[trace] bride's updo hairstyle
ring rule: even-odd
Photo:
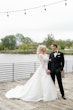
[[[46,51],[46,46],[44,45],[39,45],[37,49],[37,54],[39,55],[41,52],[44,47]]]

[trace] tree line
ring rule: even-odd
[[[55,40],[54,35],[50,34],[52,35],[49,34],[48,35],[43,42],[43,44],[45,44],[49,49],[50,47],[50,46],[53,42],[58,44],[58,48],[61,49],[73,49],[73,40],[67,39],[68,40],[64,40],[58,39],[60,40]]]
[[[33,52],[33,54],[36,50],[38,45],[41,44],[45,44],[46,45],[48,49],[50,49],[50,45],[53,43],[57,43],[59,45],[59,49],[73,49],[73,40],[67,39],[68,40],[64,40],[58,39],[60,40],[55,40],[54,36],[52,34],[48,34],[47,37],[42,41],[44,42],[38,43],[33,41],[31,38],[23,36],[22,34],[18,33],[15,35],[8,35],[1,39],[0,46],[0,51],[4,50],[3,51],[13,50],[18,51],[19,49],[19,52],[27,52],[25,53],[29,52],[27,53],[31,52],[29,53]]]

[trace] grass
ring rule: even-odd
[[[35,54],[36,52],[36,50],[32,49],[25,50],[21,49],[16,49],[14,50],[1,50],[0,53],[4,53],[17,54]],[[59,50],[65,54],[71,54],[72,55],[73,54],[73,50]],[[52,51],[53,50],[48,50],[47,53],[51,53]]]

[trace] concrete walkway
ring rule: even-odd
[[[61,97],[57,83],[56,81],[56,85],[58,96],[59,98],[55,101],[47,102],[43,102],[43,101],[32,103],[34,102],[26,102],[21,100],[15,99],[6,99],[5,96],[6,91],[7,91],[12,88],[16,86],[16,85],[20,85],[24,84],[27,80],[23,80],[19,81],[11,82],[0,83],[0,110],[73,110],[73,73],[68,73],[70,74],[65,74],[65,78],[63,78],[63,83],[65,91],[65,92],[67,99],[68,100],[63,100]]]

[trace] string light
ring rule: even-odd
[[[26,9],[24,9],[24,13],[26,16]]]
[[[67,0],[65,0],[65,6],[67,6]]]
[[[67,5],[67,0],[61,0],[56,2],[55,2],[44,5],[35,7],[29,8],[22,10],[17,10],[4,12],[0,12],[0,14],[4,14],[7,13],[7,17],[9,17],[9,13],[20,12],[24,12],[25,16],[26,15],[26,11],[29,10],[31,10],[44,7],[45,12],[47,10],[46,7],[48,6],[55,5],[60,3],[65,2],[65,5]]]
[[[9,13],[7,11],[7,17],[9,17]]]
[[[44,4],[44,9],[46,12],[46,8]]]

